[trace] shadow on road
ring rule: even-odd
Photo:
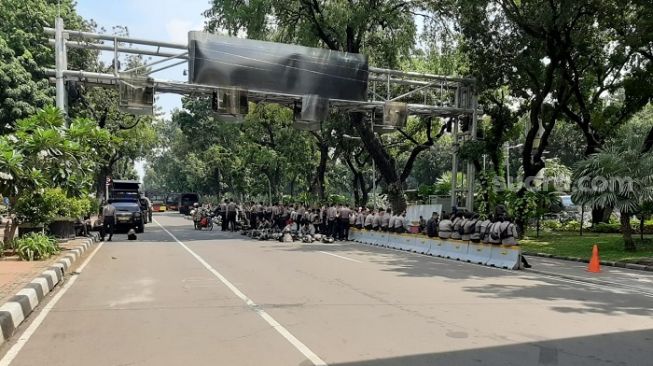
[[[543,301],[576,301],[581,302],[583,306],[552,306],[551,309],[561,313],[580,314],[601,314],[616,315],[623,313],[634,315],[651,316],[653,312],[652,299],[644,296],[638,296],[630,294],[625,295],[610,293],[599,287],[580,286],[572,284],[561,284],[554,280],[538,279],[538,283],[530,286],[520,286],[497,284],[464,287],[464,290],[480,294],[489,299],[504,299],[508,298],[517,299],[537,299]]]
[[[653,341],[653,329],[639,331],[621,332],[537,342],[437,353],[423,354],[341,363],[329,363],[333,366],[457,366],[479,365],[486,366],[534,366],[545,365],[568,366],[600,366],[605,365],[642,366],[651,364],[650,352]],[[533,333],[538,333],[534,328]]]
[[[306,244],[300,242],[286,243],[253,240],[238,233],[223,232],[217,227],[212,231],[194,229],[190,220],[174,220],[174,226],[167,220],[162,224],[174,234],[176,238],[187,244],[205,243],[213,246],[228,241],[232,244],[257,246],[266,251],[313,252],[325,251],[346,256],[355,254],[357,259],[379,265],[381,271],[393,272],[403,277],[431,278],[451,282],[460,282],[463,289],[469,292],[479,294],[488,299],[504,299],[550,301],[571,301],[579,303],[572,306],[560,306],[558,302],[550,308],[561,313],[612,314],[624,313],[636,315],[653,315],[653,308],[651,298],[630,293],[623,295],[609,291],[600,287],[585,286],[531,273],[504,270],[473,264],[444,259],[348,242],[339,242],[331,244],[318,243]],[[155,223],[147,224],[146,233],[138,235],[138,240],[127,244],[169,245],[176,242]],[[126,235],[114,235],[114,240],[124,242]],[[482,285],[472,286],[470,281],[484,281]]]
[[[625,292],[624,295],[609,291],[602,287],[590,286],[560,280],[531,273],[504,270],[468,263],[461,262],[366,245],[345,243],[347,244],[300,244],[282,248],[289,251],[316,252],[320,251],[357,253],[368,254],[364,261],[382,265],[384,271],[397,272],[400,276],[413,277],[426,277],[450,281],[460,281],[462,285],[470,283],[465,280],[489,280],[495,283],[486,283],[476,286],[462,286],[465,291],[482,295],[488,299],[510,299],[521,300],[528,299],[542,301],[574,301],[582,304],[582,306],[552,306],[551,309],[562,313],[611,314],[623,313],[648,316],[653,315],[652,298]],[[506,280],[510,280],[511,284],[505,284]]]

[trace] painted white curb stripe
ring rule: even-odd
[[[25,288],[21,290],[15,295],[22,295],[26,296],[29,300],[30,306],[32,310],[39,304],[38,297],[36,290],[35,290],[31,288]]]
[[[55,272],[52,270],[47,270],[43,272],[43,274],[48,276],[52,279],[52,283],[55,284],[56,284],[59,282],[58,279],[56,272]]]
[[[6,303],[0,307],[0,311],[5,311],[10,312],[14,328],[17,328],[24,319],[24,315],[20,303],[11,301]]]
[[[45,296],[49,291],[49,287],[48,283],[46,279],[42,277],[37,277],[39,278],[35,278],[31,283],[39,284],[41,286],[43,295]]]
[[[202,258],[182,242],[176,238],[173,234],[160,224],[157,220],[152,220],[159,226],[174,240],[217,278],[239,298],[246,303],[249,308],[255,312],[290,343],[316,366],[327,366],[327,363],[321,359],[311,350],[271,316],[266,311],[261,308],[221,274]],[[1,362],[0,366],[4,366]]]

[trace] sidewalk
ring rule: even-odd
[[[16,256],[9,256],[0,258],[0,304],[5,303],[8,299],[12,297],[21,289],[44,271],[49,268],[60,259],[67,255],[68,251],[80,245],[79,239],[73,239],[59,245],[61,249],[60,253],[42,261],[22,261]]]
[[[24,262],[16,256],[5,258],[0,262],[0,288],[2,299],[0,310],[0,344],[6,341],[14,334],[16,330],[53,289],[64,281],[65,276],[75,261],[89,249],[96,238],[77,238],[58,245],[62,248],[60,253],[44,261]]]
[[[632,290],[653,293],[653,272],[634,270],[623,268],[607,266],[601,266],[601,273],[591,273],[587,271],[587,263],[562,260],[531,256],[525,256],[533,268],[524,271],[554,276],[575,280],[611,286],[616,286]]]

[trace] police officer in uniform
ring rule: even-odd
[[[116,222],[115,216],[116,212],[116,208],[109,202],[105,204],[102,210],[102,221],[103,223],[101,239],[103,241],[106,234],[108,233],[109,235],[108,241],[112,241],[112,237],[113,235]]]
[[[226,198],[219,206],[219,210],[221,217],[222,221],[221,222],[221,230],[223,231],[227,231],[228,224],[227,213],[227,205],[228,201]]]
[[[231,225],[231,231],[234,232],[236,228],[236,204],[232,198],[227,205],[226,211],[227,213],[227,230]]]

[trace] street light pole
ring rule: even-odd
[[[510,147],[507,143],[506,145],[506,181],[509,188],[510,186]]]
[[[372,156],[372,161],[373,169],[372,173],[373,181],[372,180],[373,186],[373,201],[375,211],[377,209],[376,190],[376,170],[374,158]],[[373,112],[371,120],[371,125],[373,135],[374,133],[374,112]],[[388,94],[389,92],[389,84],[388,86]]]
[[[56,106],[62,113],[67,114],[65,81],[64,78],[64,73],[67,69],[67,61],[65,40],[63,32],[64,30],[64,20],[60,17],[55,18],[55,63],[56,93],[55,98]]]
[[[506,169],[507,179],[506,179],[508,187],[512,186],[511,185],[510,166],[510,149],[522,147],[524,145],[522,144],[515,145],[513,146],[509,146],[506,142]]]

